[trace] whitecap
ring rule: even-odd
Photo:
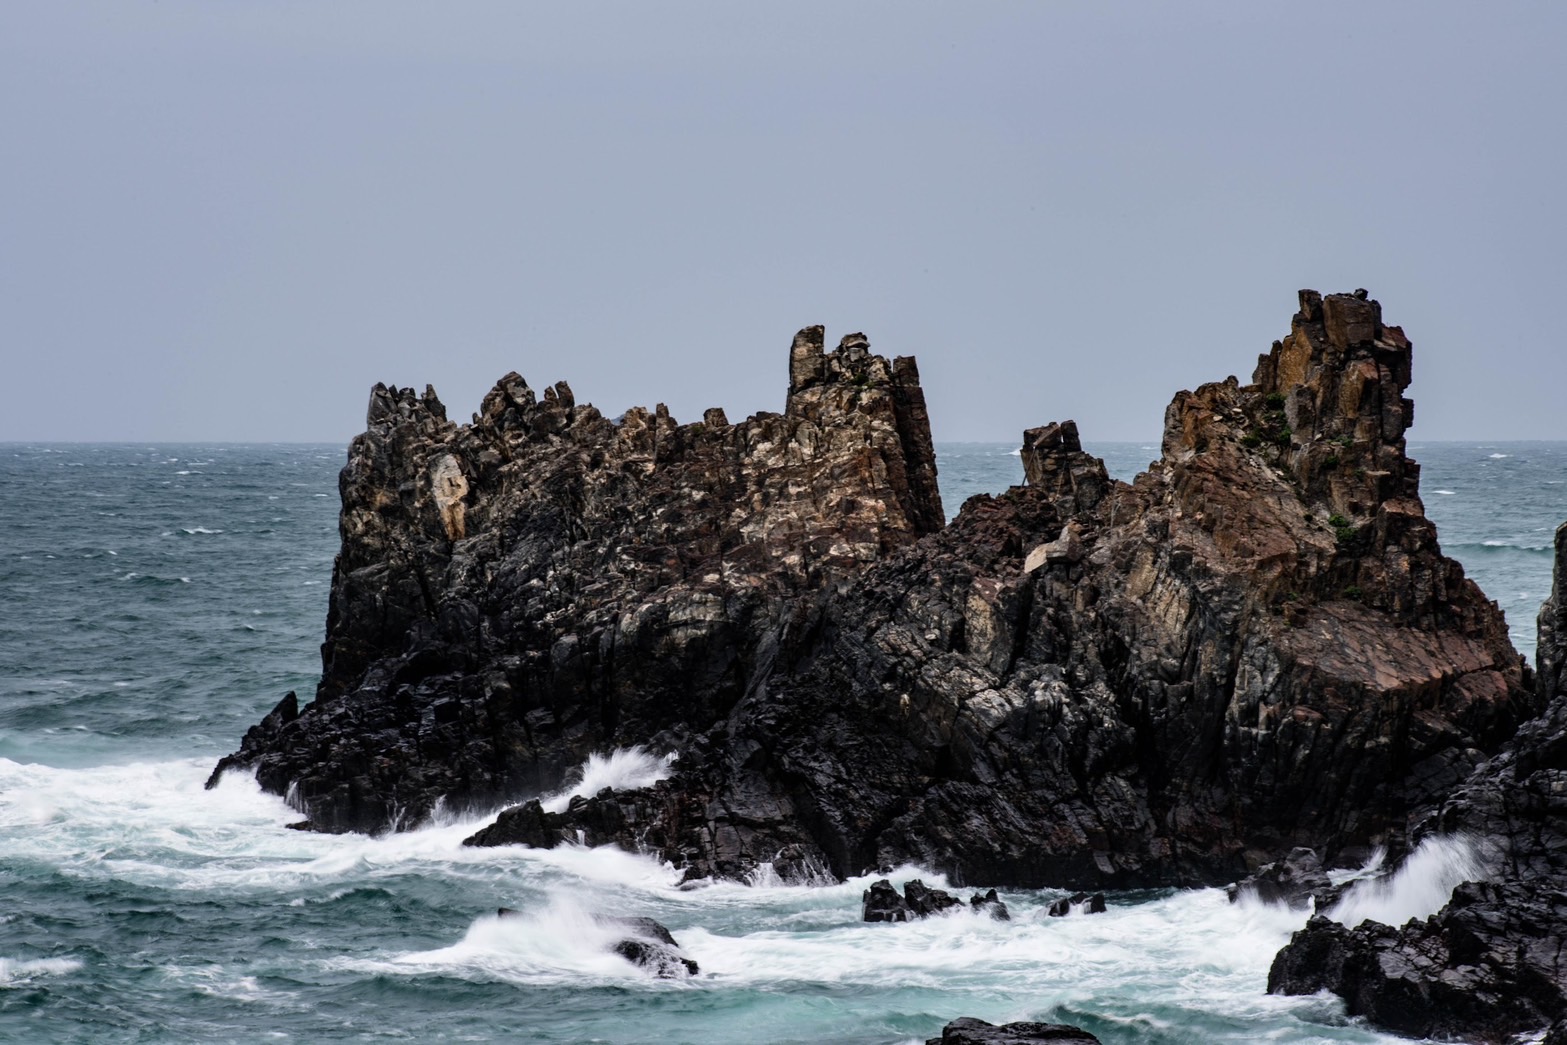
[[[1503,453],[1493,453],[1489,455],[1489,459],[1504,459],[1509,457],[1510,455]]]
[[[1439,489],[1432,492],[1439,495],[1445,495],[1450,496],[1455,494],[1455,490]]]
[[[54,958],[26,960],[17,958],[0,957],[0,988],[26,983],[39,976],[62,975],[79,970],[83,963],[79,960],[71,958]]]
[[[1482,541],[1481,545],[1485,547],[1510,547],[1507,541],[1488,539]]]
[[[225,530],[208,528],[200,526],[189,528],[182,528],[184,533],[192,535],[209,535],[222,534]]]

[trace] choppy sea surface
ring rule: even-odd
[[[241,774],[203,791],[209,768],[286,691],[313,692],[336,534],[336,445],[0,445],[0,1004],[0,1042],[208,1041],[920,1042],[956,1016],[1077,1022],[1110,1042],[1394,1042],[1348,1019],[1334,998],[1270,998],[1263,992],[1270,959],[1306,915],[1226,901],[1221,890],[1112,894],[1107,914],[1048,919],[1044,907],[1067,890],[1002,891],[1014,920],[1003,924],[964,913],[903,926],[859,923],[860,881],[811,888],[768,879],[681,891],[676,874],[649,859],[611,850],[462,849],[476,822],[447,822],[387,838],[306,835],[283,828],[297,816]],[[1424,499],[1446,549],[1506,612],[1516,646],[1532,657],[1535,611],[1550,589],[1552,531],[1567,515],[1567,443],[1415,444]],[[667,924],[703,971],[691,981],[655,981],[608,951],[598,914],[649,915]],[[1391,890],[1362,897],[1344,917],[1396,920],[1432,911],[1469,867],[1460,841],[1427,852]],[[953,514],[966,497],[1021,481],[1014,444],[939,445],[943,498]],[[624,751],[592,766],[592,787],[648,779],[658,762]],[[1124,479],[1158,456],[1153,442],[1090,446]],[[892,879],[942,884],[939,875],[904,867]],[[497,920],[498,905],[522,914]]]

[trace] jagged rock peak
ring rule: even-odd
[[[1063,514],[1069,516],[1092,510],[1109,490],[1110,480],[1102,460],[1083,451],[1075,421],[1067,420],[1025,431],[1021,455],[1027,485],[1047,491],[1054,495]]]

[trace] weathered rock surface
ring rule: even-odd
[[[1099,1045],[1099,1038],[1074,1026],[1031,1022],[1018,1022],[997,1026],[978,1019],[965,1017],[951,1022],[945,1026],[940,1037],[927,1040],[927,1045],[1029,1045],[1046,1042],[1056,1045]]]
[[[1523,725],[1501,754],[1483,764],[1418,826],[1417,834],[1467,833],[1493,846],[1493,881],[1461,884],[1437,915],[1396,928],[1369,922],[1351,930],[1324,918],[1314,918],[1277,957],[1268,979],[1271,993],[1303,994],[1328,989],[1344,996],[1349,1011],[1402,1034],[1500,1042],[1567,1016],[1567,677],[1567,524],[1556,534],[1555,585],[1540,613],[1536,676],[1542,697],[1551,701],[1543,715]]]
[[[1440,550],[1418,496],[1418,466],[1404,454],[1411,344],[1364,296],[1303,293],[1290,335],[1260,359],[1252,385],[1232,379],[1178,394],[1166,414],[1162,458],[1132,484],[1111,481],[1068,421],[1028,432],[1022,456],[1029,485],[970,501],[944,529],[924,400],[912,359],[888,363],[856,335],[826,354],[818,327],[795,338],[786,411],[728,425],[720,412],[681,427],[663,409],[606,420],[559,384],[538,399],[515,374],[502,379],[470,426],[450,423],[434,394],[378,387],[342,478],[342,534],[316,701],[255,731],[218,768],[253,767],[263,788],[289,796],[318,830],[378,830],[418,823],[436,806],[496,807],[554,787],[591,750],[636,743],[679,754],[673,775],[649,788],[578,799],[564,814],[514,810],[474,842],[610,841],[659,854],[696,877],[746,875],[762,864],[805,875],[916,863],[963,881],[1080,888],[1230,881],[1298,845],[1324,856],[1373,843],[1406,846],[1411,816],[1441,800],[1538,708],[1499,612]]]

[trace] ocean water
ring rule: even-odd
[[[1111,1042],[1394,1042],[1347,1019],[1334,998],[1271,998],[1262,993],[1269,962],[1305,914],[1226,901],[1218,889],[1112,895],[1107,914],[1049,919],[1043,909],[1066,890],[1003,891],[1014,921],[1000,924],[964,912],[907,926],[859,923],[861,881],[813,887],[771,880],[679,890],[676,874],[649,859],[612,850],[464,850],[459,843],[478,822],[444,822],[392,837],[316,836],[285,830],[296,814],[239,773],[204,791],[209,768],[287,689],[312,692],[336,535],[338,447],[294,445],[32,446],[0,445],[0,755],[0,1042],[208,1041],[919,1042],[956,1016],[1077,1022]],[[1426,502],[1447,549],[1507,612],[1516,645],[1532,654],[1534,613],[1550,585],[1552,531],[1567,515],[1567,443],[1416,445]],[[1350,895],[1338,917],[1398,919],[1431,911],[1472,864],[1467,840],[1440,842],[1389,887]],[[651,915],[668,925],[703,971],[690,981],[655,981],[609,952],[601,915]],[[1021,480],[1012,444],[948,444],[937,447],[947,508]],[[563,789],[636,784],[664,771],[657,757],[606,751]],[[1158,455],[1153,442],[1091,446],[1126,478]],[[939,876],[904,867],[891,878],[941,884]]]

